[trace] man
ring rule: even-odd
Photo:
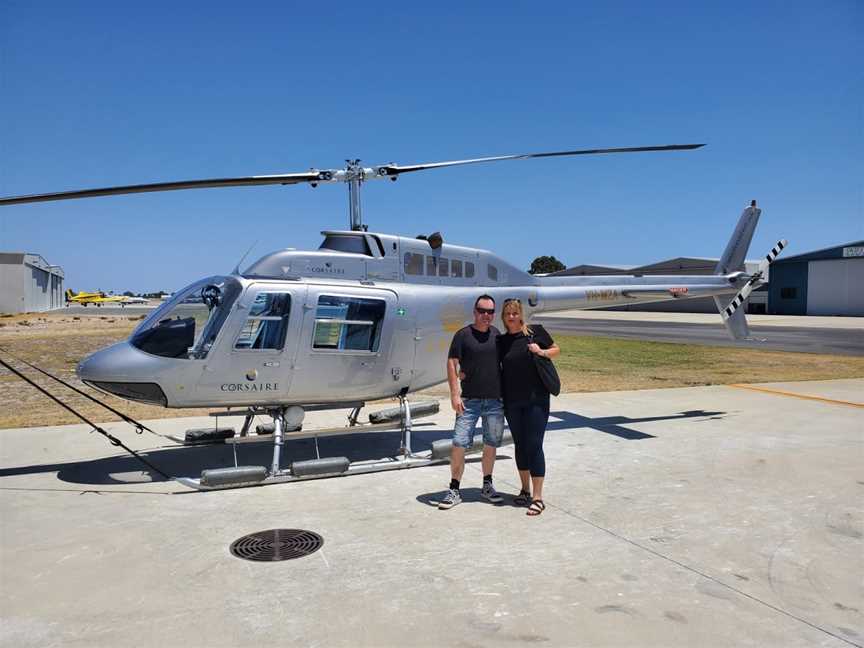
[[[475,302],[473,313],[474,323],[461,329],[454,335],[448,356],[447,371],[452,406],[457,415],[451,452],[451,481],[445,498],[439,503],[438,508],[444,510],[449,509],[461,502],[460,483],[464,470],[466,449],[472,446],[474,429],[478,420],[482,418],[483,440],[484,444],[482,457],[483,481],[481,496],[492,503],[500,503],[503,498],[495,491],[492,481],[492,475],[497,449],[501,444],[503,434],[504,420],[496,342],[499,331],[491,325],[495,311],[495,302],[491,296],[483,294]]]

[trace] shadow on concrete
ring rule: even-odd
[[[118,455],[90,460],[0,468],[0,478],[27,474],[56,473],[59,480],[72,484],[93,485],[130,485],[166,481],[162,476],[153,473],[132,455]],[[202,470],[234,465],[234,453],[231,445],[218,444],[198,446],[171,446],[139,451],[141,455],[164,472],[175,477],[199,477]],[[675,415],[634,418],[620,416],[592,418],[565,411],[556,410],[550,413],[548,431],[568,430],[589,428],[629,440],[641,440],[655,437],[623,426],[627,424],[691,418],[720,418],[726,413],[701,410],[684,411]],[[345,456],[352,462],[371,460],[394,456],[399,449],[400,435],[398,431],[327,437],[318,440],[318,451],[321,457]],[[272,444],[265,443],[237,445],[237,465],[257,465],[270,466],[272,459]],[[285,443],[282,453],[282,466],[287,467],[291,462],[316,458],[315,439],[292,439]],[[434,441],[452,438],[453,429],[420,430],[415,428],[412,433],[412,449],[416,452],[428,451]],[[435,493],[418,497],[418,501],[429,503],[441,494]],[[479,457],[471,457],[468,462],[479,461]]]
[[[517,494],[513,494],[501,492],[504,501],[498,504],[494,504],[485,500],[481,496],[481,488],[477,487],[471,487],[469,488],[460,488],[460,492],[463,504],[480,504],[488,506],[507,507],[507,506],[524,508],[526,507],[514,504],[513,501]],[[445,488],[416,496],[416,500],[420,503],[430,507],[437,508],[438,503],[443,499],[447,492],[447,488]],[[479,461],[478,457],[475,461]]]
[[[708,420],[723,418],[727,413],[702,410],[691,410],[672,415],[651,417],[633,418],[621,416],[590,418],[566,411],[551,411],[547,431],[566,429],[591,428],[601,432],[629,440],[638,440],[656,438],[652,435],[625,427],[623,424],[629,424],[660,421],[667,421],[694,418],[704,418]]]
[[[166,481],[162,476],[153,473],[133,456],[126,454],[96,459],[61,463],[51,463],[5,468],[0,468],[0,478],[20,475],[56,472],[59,480],[69,483],[91,485],[127,485]],[[218,444],[197,446],[174,446],[138,451],[144,458],[167,474],[177,477],[199,477],[202,470],[234,465],[234,454],[231,445]],[[401,435],[397,431],[321,438],[317,441],[321,457],[346,456],[352,462],[392,457],[398,453]],[[263,465],[269,467],[272,461],[272,443],[263,442],[259,444],[244,444],[237,447],[238,465]],[[282,451],[282,466],[287,467],[291,462],[317,458],[314,439],[287,440]],[[416,452],[428,451],[435,440],[452,438],[452,429],[429,431],[415,429],[412,433],[412,449]]]

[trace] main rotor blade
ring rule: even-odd
[[[311,171],[302,173],[196,180],[155,183],[80,190],[52,193],[5,197],[0,197],[0,206],[27,203],[138,193],[190,189],[247,186],[267,185],[274,184],[287,185],[308,182],[316,182],[322,180],[321,173],[317,171]]]
[[[0,197],[0,206],[72,199],[139,193],[191,189],[266,185],[278,184],[283,185],[326,182],[353,182],[358,180],[388,177],[394,178],[402,173],[444,167],[505,160],[615,153],[685,150],[700,148],[705,144],[686,144],[661,146],[591,149],[499,156],[413,165],[383,165],[369,169],[362,169],[355,163],[342,170],[310,170],[309,172],[228,178],[181,181],[121,186],[19,196]]]
[[[706,144],[685,144],[679,145],[593,149],[511,155],[489,157],[413,165],[382,165],[378,167],[380,175],[391,176],[403,173],[436,168],[496,161],[551,157],[619,153],[659,151],[691,150],[703,147]]]

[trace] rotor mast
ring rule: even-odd
[[[348,184],[349,196],[349,221],[351,231],[366,231],[368,227],[363,225],[360,195],[361,185],[365,178],[365,170],[360,165],[360,159],[349,160],[346,159],[345,180]]]

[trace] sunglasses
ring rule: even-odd
[[[494,315],[495,311],[495,308],[489,309],[476,307],[475,309],[477,313],[485,315]]]
[[[513,303],[521,304],[521,300],[517,298],[509,298],[504,301],[504,304]]]

